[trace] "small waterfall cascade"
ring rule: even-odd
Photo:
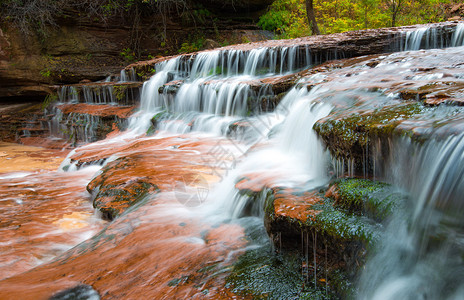
[[[156,65],[156,73],[143,87],[140,112],[131,120],[129,127],[139,134],[145,132],[154,124],[157,129],[180,133],[192,131],[201,131],[224,135],[233,134],[238,123],[242,122],[241,130],[250,131],[244,136],[253,136],[260,121],[249,118],[274,109],[277,101],[277,96],[274,92],[272,86],[260,80],[274,76],[276,77],[294,73],[304,68],[332,59],[342,58],[344,54],[326,51],[322,57],[320,53],[312,53],[308,47],[288,47],[260,48],[248,50],[218,50],[199,53],[190,58],[183,56]]]
[[[84,143],[90,143],[104,138],[106,134],[112,130],[112,124],[117,124],[118,127],[123,128],[126,126],[126,121],[117,116],[103,117],[86,113],[78,113],[72,112],[65,115],[59,108],[55,108],[54,114],[53,118],[49,121],[49,131],[51,136],[55,138],[58,137],[67,140],[73,144]]]
[[[127,69],[129,70],[123,69],[120,71],[119,80],[117,81],[121,82],[134,82],[138,81],[138,78],[136,73],[134,69],[133,68]]]
[[[461,299],[464,292],[464,263],[463,258],[464,248],[463,221],[464,205],[462,199],[464,184],[463,180],[464,168],[463,160],[464,146],[464,136],[460,134],[440,141],[430,140],[423,146],[404,138],[395,142],[395,158],[391,161],[392,167],[388,172],[392,181],[410,191],[412,201],[409,206],[392,217],[380,245],[362,273],[360,284],[360,293],[362,299],[410,299],[414,298],[429,299]]]
[[[428,26],[411,31],[404,32],[403,31],[399,48],[400,51],[412,51],[424,49],[439,49],[449,47],[455,47],[464,46],[464,35],[463,31],[464,23],[460,22],[451,31],[442,27]]]
[[[348,54],[336,51],[314,52],[307,46],[288,46],[238,50],[223,49],[180,56],[155,64],[155,74],[147,81],[138,83],[135,70],[122,71],[116,81],[66,86],[59,90],[59,105],[47,113],[54,116],[49,125],[52,135],[70,139],[74,144],[104,139],[107,133],[124,123],[127,128],[125,132],[71,153],[80,155],[63,163],[63,170],[74,171],[82,166],[111,161],[107,167],[130,173],[132,177],[115,190],[107,189],[103,197],[123,194],[134,182],[157,192],[122,214],[114,217],[112,225],[123,226],[126,236],[133,238],[136,234],[157,231],[139,229],[165,213],[159,223],[176,232],[198,227],[191,236],[161,235],[162,251],[166,251],[165,241],[185,239],[190,246],[210,250],[209,234],[224,224],[238,225],[244,216],[262,221],[265,217],[264,194],[278,188],[288,192],[289,198],[311,192],[315,198],[328,200],[329,182],[346,176],[385,181],[407,192],[409,197],[404,209],[394,213],[386,223],[360,215],[346,220],[361,220],[382,232],[377,250],[363,249],[359,252],[373,252],[357,282],[359,299],[459,299],[464,293],[464,247],[462,194],[464,187],[464,148],[462,96],[464,73],[460,68],[464,38],[464,27],[460,22],[452,32],[430,27],[404,33],[401,49],[410,51],[360,58],[313,71],[306,69],[331,59],[344,58]],[[179,189],[188,194],[186,184],[176,170],[202,173],[212,182],[206,205],[189,210],[176,196]],[[223,174],[206,173],[213,167],[200,159],[210,145],[212,151],[222,141],[227,141],[226,155],[206,153],[217,160]],[[307,253],[296,269],[307,272],[304,284],[308,283],[310,268],[317,286],[316,247],[317,228],[313,234],[314,265],[310,266]],[[294,227],[308,249],[310,231],[297,231],[313,221],[306,213],[305,219]],[[282,93],[275,82],[288,77],[293,79]],[[100,187],[112,188],[109,174],[93,191],[101,192]],[[342,233],[352,237],[363,224],[355,224]],[[334,208],[338,204],[314,202],[301,211],[317,210],[312,205],[325,205]],[[140,213],[140,224],[128,222],[133,212]],[[214,225],[192,224],[204,216],[208,223],[212,218]],[[164,179],[163,188],[154,188],[158,175]],[[70,106],[87,108],[87,113],[69,109]],[[238,250],[234,248],[224,256],[232,257]],[[123,169],[115,163],[125,158]],[[241,190],[239,184],[244,181],[250,184]],[[123,239],[114,240],[115,250],[120,244]],[[414,51],[449,46],[454,48]],[[169,263],[178,263],[181,259],[174,257]],[[144,244],[145,236],[134,243]],[[359,257],[347,251],[342,255]],[[117,231],[108,230],[108,238]],[[182,213],[175,219],[173,211]],[[220,232],[216,235],[227,235],[229,231]]]
[[[433,36],[435,38],[432,42],[432,46],[433,48],[437,48],[436,41],[435,36],[436,38],[436,34],[435,29],[430,29],[426,27],[425,27],[414,31],[406,33],[405,46],[404,50],[406,51],[413,50],[417,50],[421,49],[421,44],[425,34],[426,47],[430,47],[430,45],[428,45],[430,41],[429,36]]]
[[[58,90],[58,97],[57,102],[45,109],[45,114],[48,119],[48,124],[49,132],[52,137],[64,139],[74,144],[81,143],[90,143],[104,138],[110,132],[116,128],[121,129],[127,128],[129,116],[139,101],[142,83],[130,81],[107,82],[85,83],[67,86],[61,86]]]
[[[275,134],[262,136],[259,142],[264,142],[265,146],[251,153],[238,162],[237,166],[232,171],[213,192],[211,197],[215,199],[213,210],[219,208],[230,218],[237,218],[243,216],[245,209],[250,210],[252,215],[263,217],[264,199],[251,204],[248,196],[240,195],[234,185],[243,177],[254,176],[254,180],[261,182],[261,189],[276,187],[294,188],[299,187],[314,188],[324,184],[328,179],[326,175],[328,160],[328,155],[315,132],[311,129],[316,121],[328,115],[332,109],[330,105],[315,101],[319,95],[317,89],[309,92],[304,87],[292,89],[277,108],[274,117],[269,123],[271,128],[276,130]],[[271,115],[261,117],[271,119]]]
[[[452,38],[451,45],[451,47],[464,46],[464,23],[459,23],[457,26]]]
[[[58,102],[65,104],[75,104],[80,103],[100,105],[105,104],[124,106],[137,104],[139,96],[141,83],[135,82],[115,82],[117,83],[109,82],[105,82],[103,83],[97,83],[68,86],[60,86],[58,93]]]
[[[78,96],[79,94],[75,86],[63,86],[59,88],[58,93],[58,99],[60,103],[79,103],[79,98]]]

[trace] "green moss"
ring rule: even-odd
[[[168,286],[171,287],[175,287],[181,284],[188,282],[189,278],[189,276],[182,276],[182,277],[174,279],[168,282]]]
[[[424,107],[419,103],[408,103],[388,107],[384,107],[363,113],[352,113],[344,116],[344,111],[335,113],[322,121],[318,122],[314,125],[314,129],[324,140],[333,154],[337,157],[346,157],[357,148],[361,149],[366,146],[373,137],[383,137],[390,136],[402,120],[416,118],[424,111]]]
[[[105,201],[101,202],[101,199],[110,198],[112,203],[121,202],[126,203],[129,207],[133,206],[145,198],[151,188],[156,192],[159,192],[159,188],[155,185],[145,182],[137,181],[128,186],[118,186],[109,184],[101,187],[93,202],[94,208],[99,209],[103,213],[105,218],[111,220],[117,217],[124,212],[128,208],[113,208],[110,203],[106,203]]]
[[[405,195],[401,193],[390,185],[385,183],[371,181],[366,179],[349,178],[347,179],[339,179],[332,183],[332,185],[336,185],[337,201],[338,206],[360,215],[365,215],[380,222],[393,213],[393,212],[401,207],[405,200]]]
[[[313,219],[308,219],[305,225],[321,234],[322,234],[340,242],[348,242],[353,241],[362,242],[362,245],[369,246],[377,241],[382,226],[365,217],[353,214],[334,207],[334,201],[330,199],[325,199],[322,203],[316,204],[312,206],[313,209],[322,211]]]
[[[244,296],[250,296],[255,299],[332,299],[336,298],[333,292],[329,290],[325,291],[325,285],[314,288],[314,284],[306,281],[301,271],[302,263],[303,259],[298,254],[286,253],[276,254],[268,241],[259,247],[246,251],[233,266],[231,272],[226,281],[226,287],[230,288],[234,293]],[[247,237],[254,243],[264,235],[264,228],[260,227],[252,230],[247,230]]]
[[[155,67],[148,66],[143,69],[138,69],[136,72],[137,76],[139,77],[141,81],[145,81],[149,79],[150,77],[156,73],[156,71]]]
[[[227,74],[227,70],[225,67],[224,70],[221,66],[217,66],[213,68],[212,68],[208,71],[208,75],[207,76],[217,75],[226,74]]]
[[[156,131],[157,126],[159,122],[168,118],[169,118],[170,114],[165,110],[162,111],[157,113],[151,118],[151,124],[146,133],[147,136],[149,136],[153,135]]]
[[[126,95],[127,87],[123,85],[116,85],[114,86],[113,87],[113,94],[118,101],[121,101],[125,99]]]

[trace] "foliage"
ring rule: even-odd
[[[52,74],[51,72],[52,71],[48,69],[44,69],[40,71],[41,76],[43,76],[43,77],[48,79],[49,78],[50,78]]]
[[[445,4],[452,3],[458,3],[457,0],[334,0],[314,0],[314,5],[317,21],[320,28],[321,32],[326,34],[371,28],[389,27],[393,23],[397,26],[434,22],[438,22],[446,20]],[[258,24],[261,28],[275,32],[278,38],[292,38],[309,35],[311,32],[306,17],[305,0],[276,0],[269,8],[267,12],[260,18]]]
[[[58,100],[58,95],[54,93],[55,94],[47,94],[47,95],[44,100],[41,107],[43,111],[46,107],[47,108],[53,103],[57,102]]]
[[[258,23],[264,30],[274,31],[278,36],[280,38],[292,38],[300,36],[309,35],[310,31],[307,24],[306,15],[305,2],[302,0],[276,0],[270,7],[266,14],[261,17]]]
[[[131,49],[129,48],[125,48],[120,52],[120,56],[122,56],[127,62],[131,62],[135,61],[136,56],[135,52]]]
[[[181,44],[181,48],[178,51],[178,53],[189,53],[198,51],[204,48],[205,40],[204,36],[195,36],[189,41],[187,41]]]
[[[126,93],[127,87],[122,85],[115,85],[113,88],[113,95],[115,96],[116,100],[120,101],[124,99],[126,95]]]

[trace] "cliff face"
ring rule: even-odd
[[[1,23],[0,36],[0,101],[10,98],[17,100],[40,100],[53,90],[53,84],[76,83],[85,79],[94,81],[103,79],[108,75],[116,73],[138,56],[142,58],[176,54],[182,51],[189,51],[229,44],[261,40],[270,38],[269,33],[261,31],[254,25],[257,17],[273,0],[249,1],[228,1],[204,0],[197,3],[190,10],[172,11],[165,15],[142,15],[137,21],[127,16],[117,15],[104,20],[88,15],[81,11],[72,9],[67,10],[56,20],[57,26],[49,26],[45,35],[36,33],[24,34],[7,21]]]

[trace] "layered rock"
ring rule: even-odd
[[[420,144],[434,134],[437,138],[446,137],[451,134],[460,132],[460,123],[463,117],[461,108],[463,96],[461,89],[463,82],[462,70],[455,67],[462,63],[459,47],[447,49],[403,54],[399,53],[388,56],[370,56],[325,64],[306,73],[307,79],[299,83],[316,90],[320,87],[329,87],[330,91],[320,96],[330,98],[337,94],[345,96],[333,102],[334,108],[330,115],[316,122],[314,129],[325,143],[335,158],[343,160],[345,164],[353,164],[352,174],[365,175],[374,174],[376,161],[378,170],[382,168],[385,158],[389,156],[392,138],[408,137]],[[354,84],[346,84],[342,82],[351,82]],[[362,83],[357,85],[356,81]],[[444,107],[455,107],[449,109]]]
[[[144,57],[171,54],[177,54],[182,48],[183,41],[187,46],[197,44],[196,40],[192,40],[191,33],[196,32],[195,39],[202,40],[220,38],[220,43],[239,43],[245,39],[251,41],[261,40],[270,38],[269,33],[262,32],[254,25],[255,13],[268,5],[273,1],[235,2],[226,3],[215,1],[203,1],[204,3],[194,3],[181,11],[174,9],[158,14],[140,17],[136,26],[128,20],[134,16],[117,15],[111,16],[96,16],[66,6],[55,21],[58,26],[45,26],[45,32],[32,31],[25,35],[5,19],[0,33],[0,79],[2,83],[0,90],[0,99],[9,97],[42,99],[51,92],[50,85],[58,83],[77,83],[82,80],[96,81],[118,72],[127,63],[134,60],[137,52]],[[208,46],[206,42],[199,47]],[[138,36],[134,39],[134,30]]]

